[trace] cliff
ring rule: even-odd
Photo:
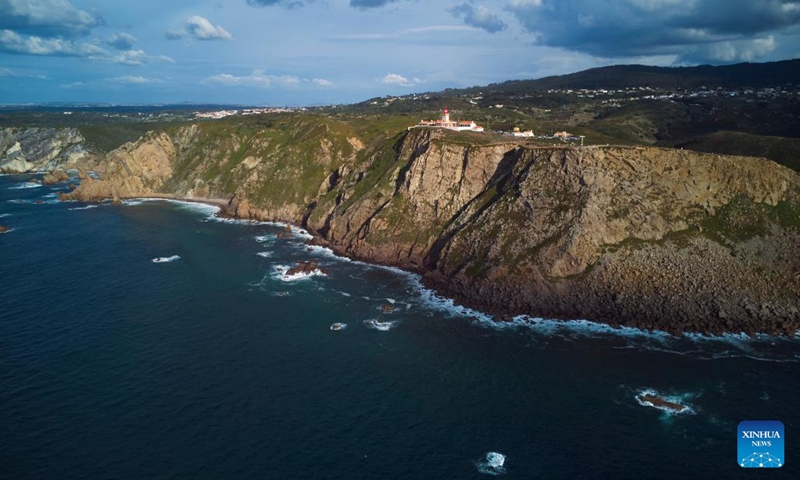
[[[425,283],[465,304],[495,313],[598,320],[645,328],[706,332],[741,331],[795,334],[800,325],[800,195],[800,175],[767,160],[644,147],[541,148],[442,131],[418,130],[392,135],[333,119],[310,116],[283,116],[267,124],[205,123],[148,135],[109,154],[102,181],[86,180],[69,198],[87,200],[155,195],[229,199],[227,213],[246,218],[286,221],[303,225],[340,253],[373,262],[393,265],[422,273]]]
[[[76,168],[94,157],[84,149],[85,140],[79,131],[73,128],[0,128],[0,173],[24,173],[36,171],[52,171],[56,169]]]

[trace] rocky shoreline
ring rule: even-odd
[[[800,175],[768,160],[639,147],[529,148],[514,144],[469,145],[451,139],[446,132],[407,132],[369,150],[358,139],[338,137],[310,123],[320,137],[309,140],[311,147],[304,159],[281,164],[274,159],[297,144],[277,145],[266,137],[256,143],[276,149],[243,154],[241,141],[192,125],[172,134],[153,133],[108,155],[103,165],[104,180],[89,179],[63,198],[86,201],[143,197],[205,202],[220,207],[222,216],[294,224],[307,230],[338,255],[422,274],[424,285],[464,305],[506,319],[518,315],[558,319],[587,319],[612,325],[680,333],[797,335],[800,321]],[[234,150],[241,163],[230,164]],[[259,129],[253,138],[271,133]]]

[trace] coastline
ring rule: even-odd
[[[576,322],[583,324],[587,322],[599,326],[604,326],[621,333],[627,329],[633,329],[644,334],[665,335],[675,338],[694,336],[700,336],[711,339],[722,339],[728,336],[740,337],[743,335],[751,339],[762,337],[791,339],[800,337],[800,329],[792,335],[787,333],[775,334],[754,329],[749,331],[722,328],[716,329],[690,329],[650,328],[633,322],[618,322],[601,318],[587,319],[547,314],[540,315],[510,308],[500,308],[485,301],[473,298],[460,291],[457,285],[451,285],[444,281],[440,272],[411,269],[404,265],[385,263],[357,256],[297,222],[279,218],[257,218],[238,215],[234,204],[236,197],[230,199],[203,197],[185,197],[172,194],[159,193],[120,197],[117,200],[161,200],[202,204],[219,208],[214,217],[256,223],[261,222],[288,225],[306,232],[312,237],[306,244],[328,248],[336,256],[378,267],[397,269],[403,272],[420,276],[420,284],[442,298],[450,300],[454,305],[472,310],[498,324],[516,324],[521,317],[540,318],[546,321],[565,323]]]

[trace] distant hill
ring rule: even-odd
[[[800,82],[800,59],[766,63],[747,63],[719,66],[706,65],[691,67],[661,67],[638,65],[620,65],[596,68],[562,76],[552,76],[534,80],[518,80],[489,85],[492,90],[505,90],[509,92],[554,89],[616,89],[637,86],[665,89],[692,89],[702,87],[712,88],[723,87],[768,87]]]

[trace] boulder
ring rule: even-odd
[[[59,170],[49,173],[45,174],[42,179],[42,185],[50,185],[62,182],[69,180],[69,176],[66,172]]]
[[[319,267],[318,262],[314,260],[310,261],[299,261],[297,265],[289,269],[286,273],[287,277],[288,276],[299,274],[310,274],[318,271],[326,275],[329,273],[327,269]]]

